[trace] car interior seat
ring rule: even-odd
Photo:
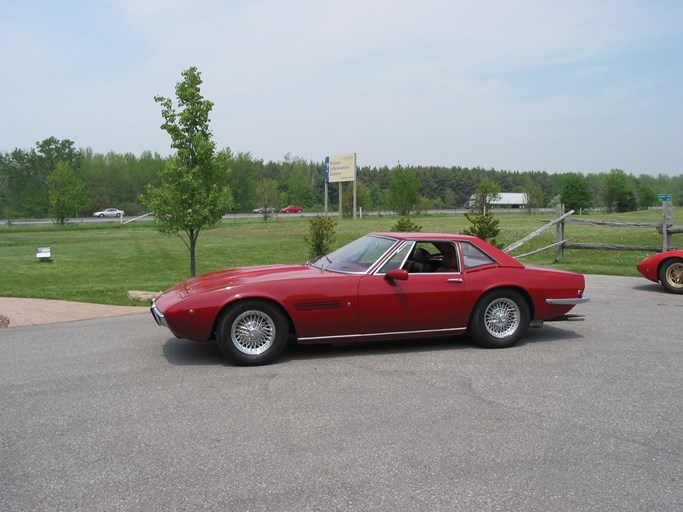
[[[422,248],[416,248],[413,253],[410,263],[407,269],[409,273],[421,273],[430,271],[430,266],[429,262],[430,254],[426,249]]]

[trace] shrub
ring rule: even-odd
[[[499,224],[499,220],[495,218],[492,214],[488,213],[480,215],[471,215],[465,212],[465,216],[472,225],[470,228],[463,230],[463,234],[478,237],[497,247],[502,247],[502,245],[496,241],[496,237],[500,234]]]
[[[303,238],[309,247],[309,258],[312,260],[328,253],[331,252],[331,247],[336,235],[335,231],[336,223],[332,218],[322,215],[317,215],[309,219],[309,236]]]
[[[406,217],[400,217],[395,225],[391,227],[391,232],[417,232],[422,231],[422,226],[417,225],[412,222],[410,218]]]

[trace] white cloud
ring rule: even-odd
[[[215,103],[211,123],[218,146],[251,152],[256,158],[279,159],[287,152],[315,161],[330,153],[357,151],[361,163],[372,165],[415,164],[474,165],[510,169],[605,171],[626,154],[633,172],[680,172],[678,155],[664,143],[680,136],[681,97],[680,92],[683,8],[676,3],[625,1],[446,1],[206,0],[113,0],[99,4],[108,14],[103,21],[91,3],[84,22],[92,24],[87,41],[74,32],[63,31],[64,40],[51,47],[44,21],[15,10],[0,23],[0,44],[17,43],[15,52],[1,56],[22,80],[1,85],[0,93],[18,100],[5,114],[20,131],[0,128],[0,138],[8,147],[25,147],[52,134],[101,151],[168,151],[168,139],[159,129],[161,117],[153,95],[173,96],[181,71],[194,64],[202,73],[204,95]],[[643,137],[639,124],[661,134],[645,138],[656,147],[656,157],[637,140],[617,142],[616,137]],[[51,24],[55,26],[79,12],[67,1]],[[75,57],[101,55],[97,62],[68,61],[63,48],[77,49]],[[91,36],[102,22],[103,47]],[[48,80],[40,71],[55,73]]]

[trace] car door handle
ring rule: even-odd
[[[463,283],[463,279],[461,278],[450,278],[446,280],[448,281],[446,282],[451,283]]]

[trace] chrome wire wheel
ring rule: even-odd
[[[274,323],[270,316],[263,312],[258,310],[248,310],[236,317],[232,324],[230,333],[232,342],[237,350],[248,355],[260,355],[269,349],[275,341],[276,333],[276,328]]]
[[[671,288],[679,290],[683,290],[683,262],[675,262],[668,265],[664,273],[664,277],[667,283]]]
[[[484,325],[487,332],[492,336],[496,338],[501,339],[508,337],[516,333],[520,326],[521,320],[521,315],[520,308],[514,300],[506,297],[501,297],[491,302],[485,310],[484,319]]]

